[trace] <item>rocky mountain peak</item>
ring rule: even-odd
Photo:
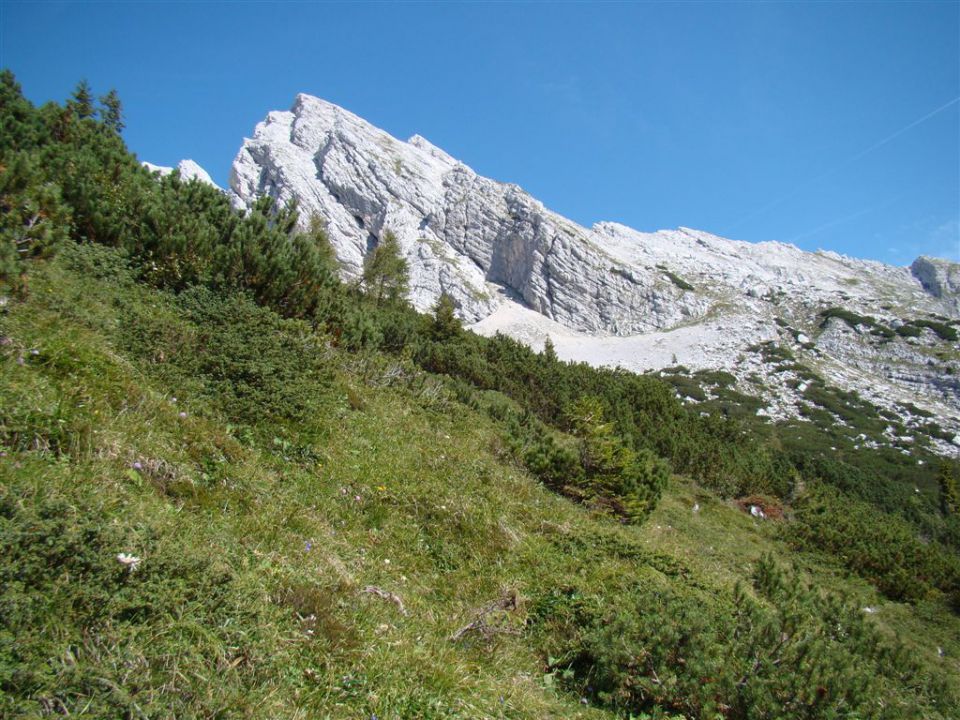
[[[960,264],[950,262],[942,259],[920,256],[911,265],[911,271],[926,291],[935,297],[942,299],[951,304],[954,310],[960,312]]]
[[[723,368],[742,378],[770,375],[752,349],[764,343],[780,343],[842,387],[858,389],[879,403],[916,402],[960,423],[960,355],[957,344],[924,330],[896,332],[899,327],[922,321],[957,323],[960,265],[921,257],[909,269],[822,252],[810,253],[785,243],[734,241],[688,227],[644,233],[615,222],[601,222],[588,229],[551,211],[519,187],[484,178],[418,134],[404,142],[332,103],[301,93],[289,111],[271,111],[244,142],[233,164],[229,185],[237,206],[250,206],[260,195],[298,201],[304,222],[314,213],[326,219],[329,235],[347,277],[358,277],[365,257],[388,229],[396,234],[411,266],[410,299],[419,310],[428,310],[444,292],[452,296],[462,318],[481,332],[505,332],[537,345],[550,335],[561,357],[640,370],[682,364],[691,369]],[[782,382],[770,389],[771,415],[797,415],[804,400]],[[836,324],[843,316],[865,318],[876,333],[864,335],[856,322]]]
[[[173,172],[175,170],[179,172],[181,179],[186,181],[195,179],[211,186],[219,189],[205,169],[191,159],[184,159],[179,162],[176,168],[156,165],[148,162],[143,162],[142,165],[150,171],[157,173],[163,176]]]
[[[408,144],[426,152],[433,157],[453,166],[459,162],[440,148],[432,144],[425,138],[418,134],[415,134],[407,140]]]

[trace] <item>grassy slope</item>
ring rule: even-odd
[[[0,317],[0,421],[8,444],[0,461],[0,577],[6,585],[1,608],[10,625],[0,630],[0,680],[18,691],[0,699],[0,715],[13,717],[68,710],[72,716],[229,717],[604,717],[608,714],[555,687],[545,663],[553,642],[546,629],[525,624],[537,601],[559,588],[599,589],[608,597],[636,582],[666,582],[708,593],[746,576],[764,551],[795,559],[817,581],[880,609],[874,617],[955,678],[960,674],[959,618],[932,607],[891,604],[818,558],[790,555],[773,524],[754,520],[685,479],[676,479],[653,516],[640,528],[620,526],[546,491],[503,456],[498,429],[486,418],[450,400],[439,385],[384,387],[383,369],[329,349],[314,413],[300,424],[264,423],[267,433],[229,425],[204,383],[175,370],[171,356],[190,332],[171,297],[137,286],[78,273],[62,258],[38,269],[28,302],[8,306]],[[493,601],[516,596],[516,608],[486,616],[495,631],[450,638]],[[149,358],[129,337],[145,316],[164,320],[148,328],[159,351]],[[114,557],[124,551],[144,558],[138,571],[129,574]],[[374,586],[401,598],[406,614],[394,603],[364,590]]]

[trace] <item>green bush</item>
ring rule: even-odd
[[[902,647],[886,642],[858,608],[809,586],[794,572],[787,572],[766,557],[755,566],[753,595],[739,586],[733,593],[699,591],[695,588],[667,582],[654,573],[618,598],[618,603],[595,603],[589,593],[571,587],[540,598],[532,613],[535,624],[550,628],[553,637],[567,640],[551,647],[547,670],[566,687],[626,715],[671,712],[684,717],[767,718],[915,718],[946,717],[952,710],[949,695],[930,700],[930,690],[938,687]]]
[[[758,344],[749,347],[748,350],[752,352],[756,352],[760,354],[764,362],[773,363],[779,363],[791,361],[795,359],[794,355],[790,349],[780,345],[773,341],[769,341]]]
[[[177,316],[166,315],[151,307],[132,307],[123,333],[125,348],[146,361],[174,387],[192,388],[198,381],[231,421],[254,425],[282,421],[306,421],[318,413],[330,387],[331,369],[325,366],[320,340],[305,323],[282,318],[243,295],[223,295],[200,287],[181,293],[176,302]]]
[[[664,274],[669,278],[674,285],[682,290],[691,291],[695,289],[693,285],[674,273],[668,270],[664,270]]]
[[[36,166],[38,161],[35,154],[19,153],[4,160],[9,165],[0,164],[0,287],[6,284],[20,297],[27,292],[27,262],[52,255],[56,247],[67,238],[70,219],[69,209],[62,201],[59,186],[43,179]]]
[[[576,495],[583,483],[584,473],[578,453],[571,447],[560,444],[544,425],[528,415],[522,419],[512,418],[509,426],[509,439],[515,454],[532,474],[550,488],[568,495]]]
[[[933,320],[920,319],[910,321],[910,325],[919,328],[927,328],[931,330],[942,340],[953,342],[957,341],[959,336],[956,329],[945,323]]]
[[[837,558],[852,571],[866,578],[891,599],[913,601],[928,597],[934,589],[949,594],[960,588],[960,558],[936,542],[922,542],[913,528],[903,519],[881,512],[871,505],[854,499],[828,486],[816,485],[794,503],[794,521],[787,530],[788,537],[796,548],[824,550]]]
[[[876,319],[870,316],[864,316],[839,307],[832,307],[823,311],[819,314],[822,319],[820,326],[821,328],[826,327],[827,322],[832,318],[837,318],[843,321],[852,329],[856,329],[860,326],[871,328],[875,327],[877,323]]]

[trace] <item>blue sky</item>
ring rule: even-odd
[[[32,101],[63,100],[84,76],[99,94],[116,87],[127,111],[126,141],[139,158],[170,166],[186,156],[198,160],[222,186],[243,137],[272,109],[287,109],[298,91],[315,94],[345,107],[402,139],[418,132],[485,175],[519,184],[551,208],[585,225],[611,219],[645,231],[685,225],[738,239],[786,241],[904,265],[921,253],[960,259],[960,2],[653,3],[390,3],[231,2],[21,3],[0,0],[0,66],[12,68]]]

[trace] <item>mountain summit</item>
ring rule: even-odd
[[[724,369],[744,383],[758,376],[771,416],[795,416],[806,406],[792,371],[775,368],[758,348],[779,345],[841,387],[856,390],[883,407],[913,401],[960,430],[960,361],[955,328],[960,318],[960,265],[921,257],[908,269],[821,251],[809,254],[790,244],[733,241],[688,228],[645,233],[608,221],[585,228],[551,211],[518,186],[486,179],[419,135],[402,142],[341,107],[301,93],[289,111],[272,111],[242,145],[231,170],[230,185],[237,206],[249,206],[261,195],[298,202],[304,219],[314,214],[326,219],[329,235],[347,276],[358,277],[365,258],[388,229],[396,234],[411,266],[410,299],[418,309],[428,310],[444,292],[453,298],[461,317],[481,333],[505,332],[537,346],[550,336],[562,358],[643,370],[682,364],[691,369]]]

